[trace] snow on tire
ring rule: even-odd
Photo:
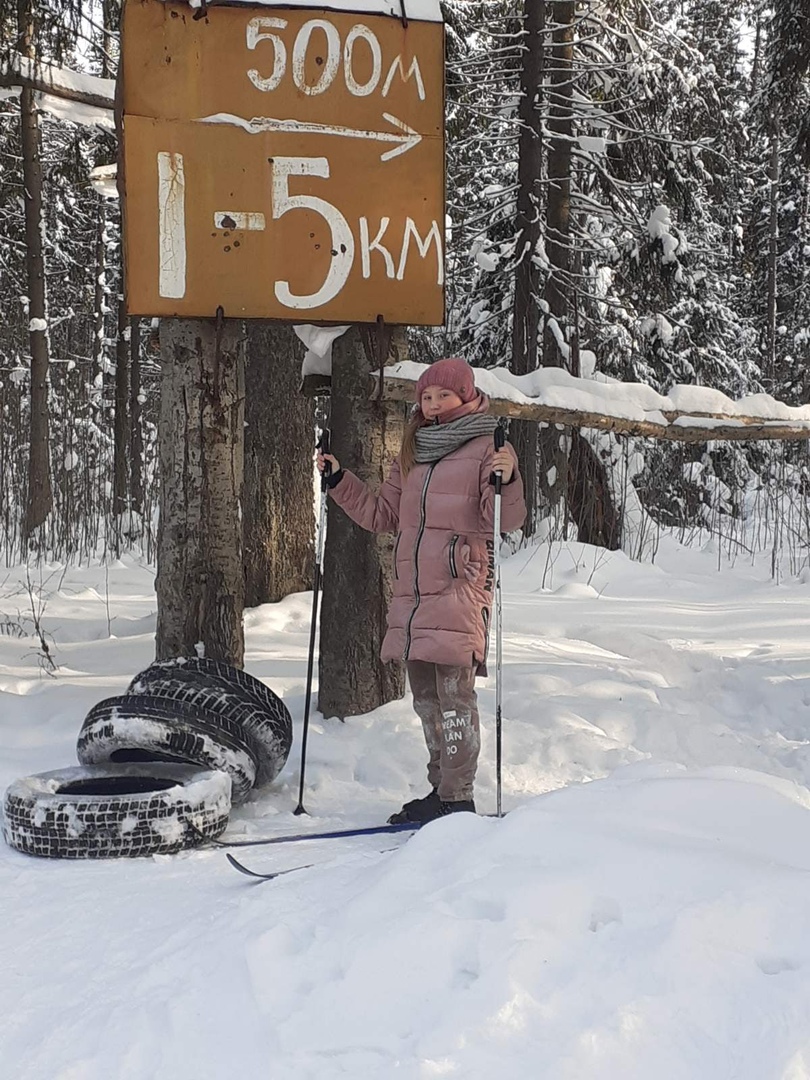
[[[18,851],[33,855],[56,858],[109,858],[168,854],[199,845],[222,834],[228,823],[231,787],[229,775],[220,771],[200,771],[196,766],[162,763],[73,767],[26,777],[13,782],[5,792],[3,831],[6,842]]]
[[[216,769],[224,771],[231,777],[233,806],[246,800],[256,781],[258,749],[250,736],[240,724],[229,718],[213,715],[196,706],[149,695],[126,695],[102,700],[89,711],[78,736],[77,755],[80,763],[90,765],[112,762],[173,761],[190,764],[209,770]]]
[[[260,751],[258,783],[263,785],[272,781],[280,772],[288,758],[292,743],[292,722],[290,714],[282,700],[271,690],[253,676],[224,662],[197,657],[158,661],[133,678],[127,693],[148,693],[188,701],[195,700],[195,690],[183,691],[181,684],[213,693],[218,690],[219,711],[228,715],[232,704],[238,700],[256,707],[252,713],[242,712],[241,720],[259,745]]]

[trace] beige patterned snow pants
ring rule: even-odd
[[[442,665],[419,661],[407,661],[407,671],[416,713],[421,719],[429,754],[428,779],[442,801],[451,802],[473,799],[473,787],[480,747],[479,717],[475,687],[475,668]]]

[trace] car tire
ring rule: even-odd
[[[257,784],[264,785],[274,781],[286,764],[292,745],[292,719],[283,701],[269,689],[252,676],[223,662],[196,658],[183,660],[158,661],[133,679],[127,692],[153,694],[189,703],[196,701],[200,690],[210,694],[209,706],[228,716],[231,706],[238,701],[251,706],[251,711],[240,711],[241,721],[259,748]]]
[[[131,857],[173,853],[185,848],[198,846],[221,835],[229,821],[231,783],[228,775],[220,771],[203,771],[193,766],[170,763],[146,763],[137,765],[106,765],[75,767],[25,777],[12,783],[5,793],[3,831],[7,843],[20,852],[50,858],[98,858]]]
[[[232,805],[239,805],[247,799],[256,781],[258,750],[253,740],[241,725],[228,717],[213,715],[199,706],[148,695],[125,695],[102,700],[90,710],[80,730],[77,742],[78,761],[83,765],[140,763],[146,761],[163,761],[191,764],[206,770],[223,770],[232,778]]]

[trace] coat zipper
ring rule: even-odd
[[[407,660],[411,642],[411,633],[413,620],[421,600],[418,578],[418,556],[420,544],[425,530],[426,522],[426,499],[428,486],[433,472],[436,466],[435,462],[429,466],[422,489],[420,504],[420,524],[414,548],[414,585],[415,603],[409,618],[406,630],[406,640],[403,660]]]
[[[453,535],[449,547],[449,559],[451,576],[455,579],[458,578],[455,556],[455,551],[456,545],[459,539],[459,535]]]
[[[401,531],[397,535],[393,555],[393,566],[394,578],[398,580],[398,570],[397,563],[398,549],[401,538]]]

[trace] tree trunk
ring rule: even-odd
[[[163,319],[160,326],[162,376],[159,432],[161,480],[157,588],[157,659],[198,654],[242,666],[244,653],[243,615],[244,579],[240,507],[243,479],[244,422],[244,343],[241,324],[235,321],[183,320]]]
[[[391,557],[394,537],[373,535],[356,526],[333,502],[328,509],[328,525],[324,567],[324,589],[320,641],[319,708],[323,715],[342,718],[369,712],[405,693],[403,664],[382,665],[379,655],[386,627],[386,615],[391,593]],[[354,326],[334,343],[331,410],[332,448],[341,463],[378,491],[401,447],[405,414],[369,398],[370,375],[380,364],[364,346],[360,328]]]
[[[571,448],[569,456],[568,510],[578,529],[578,538],[580,542],[617,550],[621,544],[621,517],[613,502],[604,466],[590,444],[576,428],[571,431]]]
[[[122,5],[120,0],[102,0],[102,33],[99,51],[100,67],[100,74],[102,78],[115,78],[114,63],[112,53],[117,44],[117,36],[120,30]]]
[[[106,423],[105,410],[106,400],[105,389],[108,373],[105,351],[106,267],[107,256],[106,245],[106,213],[103,198],[98,196],[98,215],[96,225],[96,234],[94,262],[93,337],[91,348],[93,389],[92,396],[96,411],[95,420],[101,430],[105,430]]]
[[[546,246],[549,268],[544,295],[547,307],[544,329],[542,361],[545,366],[568,367],[564,339],[569,315],[570,259],[571,243],[570,230],[571,148],[574,131],[573,104],[573,49],[575,6],[574,0],[558,0],[550,5],[552,23],[550,57],[548,65],[548,121],[549,139],[546,226]],[[567,469],[567,448],[565,434],[551,427],[542,429],[539,436],[540,455],[539,489],[552,507],[558,507],[562,502],[566,487]]]
[[[20,92],[21,134],[23,166],[27,280],[29,303],[29,336],[31,357],[30,440],[27,499],[23,533],[27,539],[48,518],[53,506],[50,458],[49,407],[49,348],[43,238],[43,203],[40,129],[34,92],[27,87]],[[21,4],[19,16],[20,50],[24,56],[32,59],[36,56],[31,2]]]
[[[770,131],[771,149],[769,168],[769,207],[767,277],[766,355],[763,368],[774,385],[778,376],[776,350],[777,332],[778,289],[779,196],[780,176],[780,126],[778,117],[772,114]]]
[[[246,369],[245,483],[243,521],[246,607],[278,601],[290,593],[311,589],[314,559],[313,460],[315,422],[313,401],[300,395],[301,350],[291,324],[258,322],[248,326]]]
[[[517,231],[518,235],[513,318],[512,369],[515,374],[525,374],[535,370],[538,364],[540,277],[535,255],[541,230],[540,211],[540,185],[542,165],[541,119],[537,101],[542,81],[543,35],[545,20],[545,5],[532,0],[524,0],[524,35],[521,70],[520,126],[518,168]],[[538,432],[536,424],[517,421],[510,426],[510,437],[516,450],[527,497],[527,517],[522,531],[526,537],[534,534],[536,515]]]
[[[544,351],[544,365],[567,367],[565,352],[559,337],[564,334],[569,314],[571,243],[570,229],[571,221],[570,205],[572,146],[574,135],[573,94],[573,48],[575,4],[572,0],[559,0],[551,5],[553,21],[551,55],[549,69],[549,140],[547,226],[547,252],[550,268],[545,291],[549,312],[545,330]]]
[[[133,512],[142,513],[144,504],[143,459],[144,452],[141,419],[142,407],[140,399],[141,389],[141,323],[138,317],[130,318],[129,406],[130,486],[130,505]]]
[[[117,519],[128,509],[128,461],[130,446],[130,432],[128,411],[129,395],[129,369],[130,329],[123,297],[118,297],[117,313],[114,430],[114,461],[113,512]]]

